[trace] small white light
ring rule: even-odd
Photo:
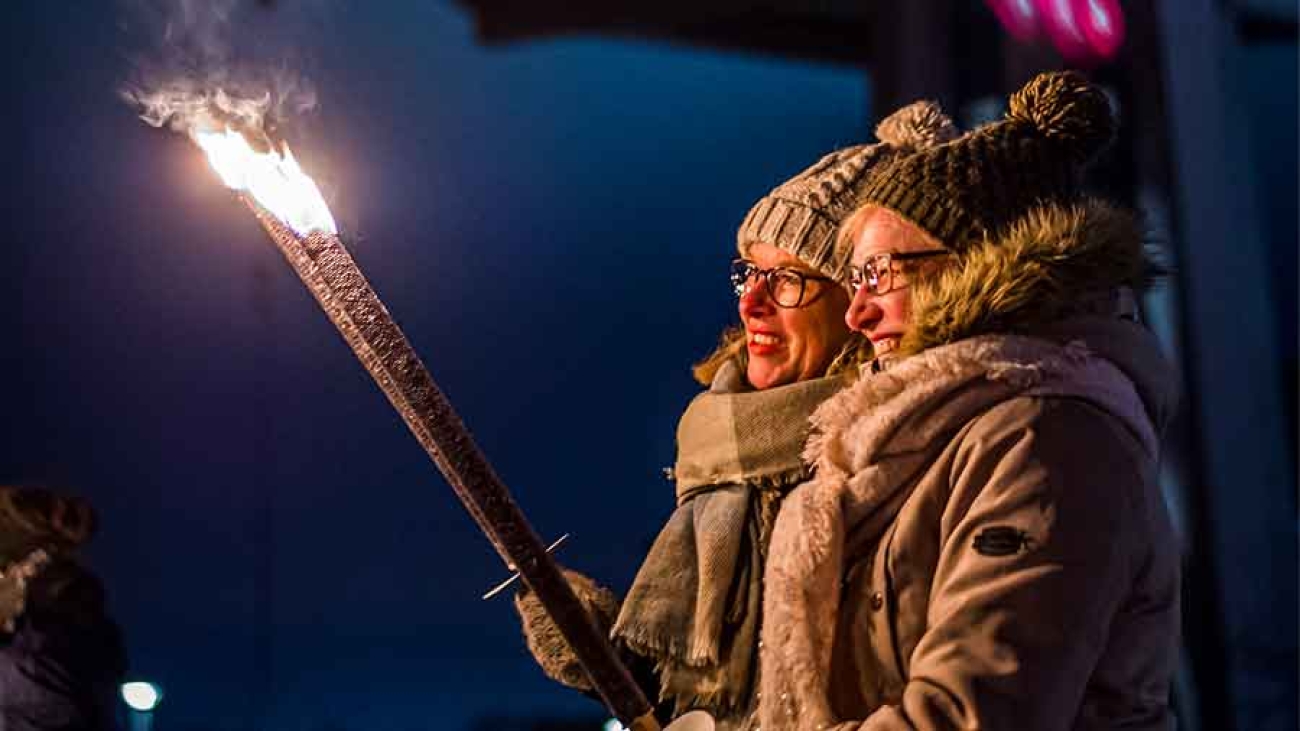
[[[121,685],[121,695],[123,700],[131,709],[141,712],[149,712],[156,708],[162,697],[162,692],[156,685],[146,682],[129,682]]]
[[[617,718],[611,718],[604,723],[603,727],[604,731],[626,731],[626,729]]]

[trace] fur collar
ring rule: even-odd
[[[899,453],[924,453],[955,428],[983,410],[988,400],[1024,394],[1074,396],[1084,398],[1123,421],[1154,458],[1158,448],[1158,435],[1129,377],[1117,366],[1094,352],[1079,339],[1061,345],[1037,338],[993,335],[967,339],[898,361],[894,368],[859,381],[841,395],[829,400],[812,415],[812,431],[803,456],[820,473],[846,479]],[[974,396],[976,391],[995,391]]]

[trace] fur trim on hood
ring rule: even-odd
[[[1144,292],[1164,271],[1147,255],[1140,224],[1134,215],[1100,200],[1089,199],[1070,205],[1047,203],[1030,210],[999,236],[985,240],[959,255],[962,261],[931,280],[914,285],[912,299],[912,325],[900,348],[899,355],[910,355],[935,346],[985,334],[1025,334],[1073,315],[1114,315],[1116,298],[1122,287]]]

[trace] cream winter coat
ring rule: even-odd
[[[1174,379],[1147,331],[1113,315],[1116,291],[1145,284],[1147,271],[1139,230],[1128,216],[1101,203],[1045,207],[1030,214],[1002,240],[985,242],[934,283],[914,286],[914,326],[902,348],[910,354],[834,397],[816,413],[808,455],[817,473],[786,498],[775,527],[765,579],[760,715],[764,731],[783,729],[1170,729],[1168,690],[1177,649],[1179,549],[1156,479],[1159,430],[1173,405]]]

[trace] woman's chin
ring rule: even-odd
[[[751,360],[751,367],[747,373],[747,377],[751,385],[757,390],[762,390],[788,384],[793,381],[793,377],[779,368],[762,367],[761,363],[758,368],[754,368]]]

